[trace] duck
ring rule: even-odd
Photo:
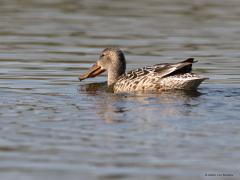
[[[105,48],[101,53],[99,58],[93,66],[85,73],[79,76],[79,80],[81,81],[88,78],[93,78],[97,76],[106,71],[107,71],[107,83],[108,87],[111,87],[114,93],[123,93],[141,91],[157,91],[180,90],[196,90],[201,83],[208,78],[203,77],[192,72],[192,64],[195,63],[194,58],[189,58],[183,61],[175,63],[162,63],[135,69],[130,71],[126,72],[126,61],[125,56],[122,50],[118,48]]]

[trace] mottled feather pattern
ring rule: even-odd
[[[190,58],[182,62],[173,64],[169,64],[167,63],[163,64],[159,64],[152,66],[148,66],[129,71],[121,76],[120,77],[114,86],[114,92],[120,92],[143,91],[148,91],[178,89],[187,89],[189,90],[196,89],[201,82],[206,79],[198,75],[191,73],[193,60],[194,59]]]

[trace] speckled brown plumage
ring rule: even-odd
[[[94,69],[82,76],[80,76],[80,80],[91,77],[94,77],[99,74],[106,69],[108,72],[108,85],[114,88],[113,89],[114,93],[126,92],[141,91],[158,91],[178,89],[191,90],[195,90],[200,84],[203,81],[208,78],[202,77],[193,73],[191,73],[192,69],[192,64],[197,61],[192,58],[176,63],[171,63],[157,64],[152,66],[148,66],[141,68],[136,69],[125,73],[126,62],[124,55],[122,51],[116,48],[106,48],[101,54],[99,59],[94,67]],[[100,72],[100,73],[96,73],[96,69]]]

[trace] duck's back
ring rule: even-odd
[[[193,57],[186,60],[178,63],[171,64],[167,63],[163,64],[159,64],[152,66],[148,66],[130,71],[122,75],[114,85],[113,89],[115,93],[123,92],[144,91],[160,91],[178,89],[191,90],[195,90],[200,84],[203,80],[208,79],[192,73],[191,74],[192,67],[192,63],[194,63]]]

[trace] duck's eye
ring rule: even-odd
[[[104,57],[105,55],[106,54],[101,54],[100,57]]]

